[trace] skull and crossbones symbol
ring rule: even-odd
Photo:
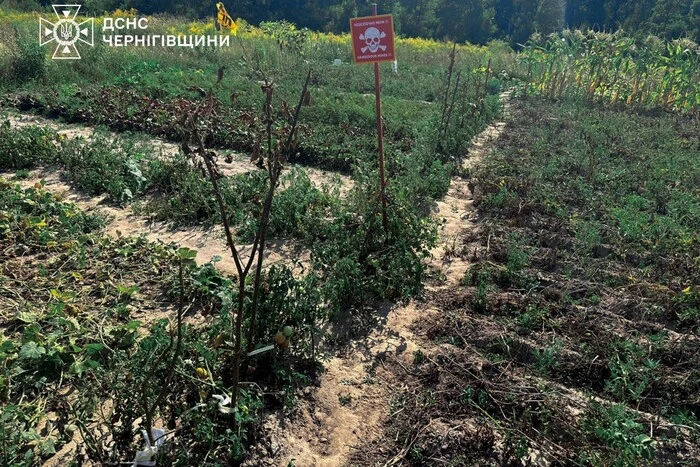
[[[375,27],[370,27],[364,32],[366,33],[360,35],[359,39],[365,41],[366,47],[361,48],[362,53],[364,53],[368,50],[372,53],[376,53],[380,49],[384,52],[388,47],[380,44],[381,40],[386,37],[386,33],[380,31]]]

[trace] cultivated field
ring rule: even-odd
[[[483,47],[400,38],[398,70],[382,64],[388,214],[385,228],[380,203],[372,67],[351,65],[349,38],[299,30],[285,22],[241,26],[228,48],[84,48],[83,60],[61,64],[35,43],[36,16],[0,10],[0,403],[0,465],[111,465],[132,461],[150,433],[158,465],[405,466],[452,465],[696,465],[700,460],[700,238],[700,48],[691,42],[636,41],[625,36],[574,31],[528,43],[519,55],[498,41]],[[211,24],[153,16],[150,33],[219,34]]]

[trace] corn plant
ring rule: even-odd
[[[525,86],[525,93],[535,93],[551,99],[559,99],[565,96],[580,97],[590,101],[618,103],[640,108],[661,108],[671,111],[690,111],[700,106],[700,46],[689,39],[682,39],[666,42],[654,36],[639,40],[626,36],[620,31],[613,33],[571,30],[550,35],[545,40],[536,34],[524,46],[521,58],[528,70]]]

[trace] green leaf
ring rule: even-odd
[[[26,342],[22,347],[19,353],[19,357],[23,359],[36,359],[41,358],[42,355],[46,354],[46,350],[43,346],[38,346],[36,342]]]
[[[197,254],[197,250],[192,250],[188,248],[180,248],[178,251],[178,257],[182,260],[193,260],[195,259]]]
[[[105,347],[103,344],[99,343],[93,343],[85,345],[86,355],[91,356],[97,354],[102,351]]]
[[[15,349],[14,343],[10,340],[4,340],[0,342],[0,352],[4,353],[8,353],[8,354],[14,351]]]
[[[38,322],[39,318],[37,314],[23,311],[19,313],[17,318],[21,321],[28,324],[34,323]]]
[[[42,454],[42,455],[46,456],[51,455],[56,453],[54,441],[50,438],[45,441],[42,442],[39,447]]]
[[[635,440],[637,443],[644,444],[654,444],[654,440],[651,438],[645,435],[638,435]]]
[[[141,290],[139,287],[135,285],[128,286],[122,285],[117,285],[116,288],[119,293],[130,297]]]
[[[74,374],[80,377],[84,373],[85,369],[85,366],[82,360],[76,360],[76,361],[72,363],[69,369],[70,373]]]
[[[135,320],[126,324],[124,327],[126,330],[133,331],[138,330],[141,325],[141,322],[136,320]]]

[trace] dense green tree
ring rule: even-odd
[[[699,15],[700,6],[700,2],[689,0],[662,0],[655,3],[648,21],[642,23],[643,28],[659,36],[664,36],[669,39],[676,38],[684,36],[688,33],[692,33],[694,28],[697,35],[697,23]]]
[[[614,30],[622,28],[629,33],[643,35],[651,33],[668,38],[687,37],[698,41],[700,37],[700,0],[436,0],[385,0],[379,3],[379,13],[393,13],[397,32],[403,35],[427,37],[484,43],[492,39],[503,39],[515,44],[525,42],[535,30],[544,34],[566,27],[605,30]],[[343,32],[349,29],[348,19],[357,16],[371,15],[371,0],[221,0],[233,16],[243,18],[252,24],[283,19],[310,29],[334,32]],[[119,8],[135,8],[145,14],[168,13],[202,18],[214,16],[216,0],[195,1],[189,0],[83,0],[84,11],[99,14]],[[54,0],[0,0],[0,8],[36,9],[39,4],[49,10]]]
[[[570,27],[579,27],[587,29],[600,29],[604,27],[606,20],[605,0],[590,0],[578,2],[571,1],[566,3],[565,22]]]
[[[514,13],[514,0],[494,0],[494,8],[495,12],[494,19],[496,30],[501,36],[508,36],[512,34],[512,20]]]
[[[547,34],[563,29],[565,22],[565,9],[564,0],[539,0],[537,6],[534,20],[536,28],[539,32]]]
[[[514,10],[511,27],[511,33],[509,39],[513,44],[524,44],[535,31],[534,17],[536,16],[538,4],[537,0],[514,0],[513,3]]]
[[[438,4],[443,2],[443,0],[402,0],[404,1],[394,3],[394,12],[399,7],[400,13],[396,19],[396,23],[400,26],[400,30],[403,34],[411,36],[436,37],[439,30],[438,25],[438,19],[436,15]]]
[[[495,12],[493,1],[489,0],[444,0],[438,10],[439,26],[443,36],[453,40],[466,41],[477,43],[483,43],[491,39],[496,32],[495,17]]]

